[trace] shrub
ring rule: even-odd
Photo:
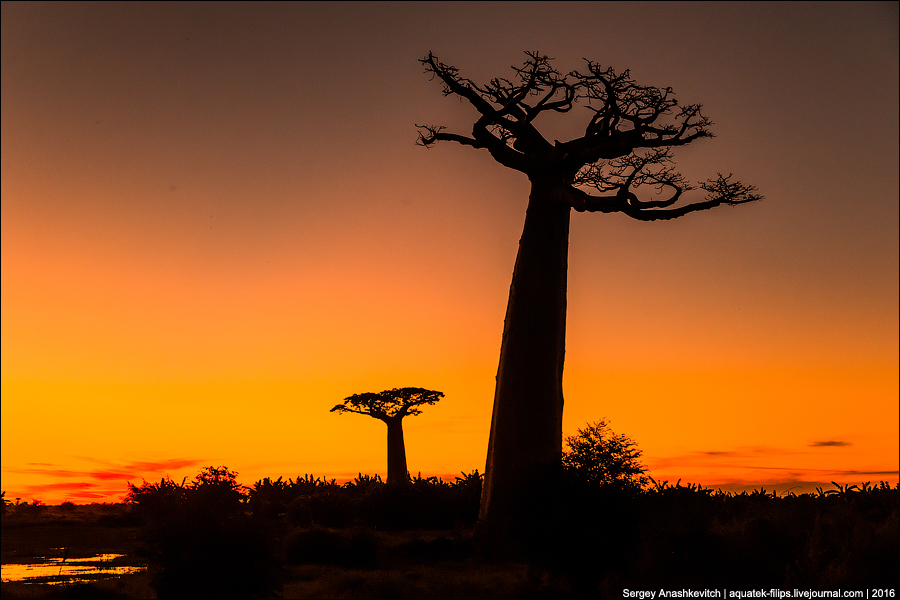
[[[611,431],[606,420],[602,419],[577,431],[577,434],[566,438],[567,451],[563,453],[562,462],[564,470],[578,480],[596,485],[616,484],[628,487],[642,488],[648,485],[648,479],[644,474],[646,469],[639,461],[642,454],[633,440],[623,435],[618,435]]]
[[[280,587],[280,573],[274,558],[273,541],[267,532],[245,514],[244,507],[246,492],[236,481],[236,474],[224,467],[207,467],[200,472],[191,484],[176,483],[166,477],[157,484],[130,485],[126,502],[135,505],[142,524],[142,534],[147,545],[153,570],[151,584],[159,598],[187,597],[198,598],[267,598],[276,596]]]

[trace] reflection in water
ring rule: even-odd
[[[99,576],[117,576],[135,573],[145,570],[145,566],[116,566],[104,564],[125,555],[119,554],[103,554],[85,558],[60,558],[36,557],[37,562],[25,564],[2,564],[0,578],[4,582],[13,582],[55,584],[85,583],[94,580]]]

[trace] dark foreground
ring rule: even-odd
[[[473,533],[480,479],[469,475],[453,484],[422,478],[399,490],[363,477],[343,486],[308,478],[285,482],[259,481],[252,490],[235,495],[236,486],[193,488],[163,482],[137,489],[129,505],[6,506],[2,527],[2,563],[24,562],[65,552],[68,557],[123,553],[117,564],[148,567],[145,572],[66,585],[2,583],[2,598],[254,598],[435,598],[624,597],[624,591],[695,590],[860,590],[864,597],[895,597],[900,580],[899,487],[863,486],[779,497],[761,491],[737,496],[695,487],[661,485],[647,491],[570,486],[557,496],[552,514],[526,528],[516,559],[489,560],[476,550]]]

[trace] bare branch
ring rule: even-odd
[[[458,69],[440,62],[432,53],[420,61],[427,71],[442,81],[445,95],[454,94],[469,101],[481,115],[473,128],[472,137],[451,137],[438,127],[424,128],[417,142],[421,145],[428,146],[438,141],[454,141],[475,147],[488,149],[500,163],[526,173],[532,161],[525,159],[525,154],[550,153],[554,147],[532,126],[532,121],[543,111],[567,112],[577,97],[575,87],[550,64],[550,58],[535,52],[526,52],[527,59],[522,67],[512,67],[515,74],[514,80],[498,77],[481,87],[459,75]]]
[[[602,163],[594,163],[583,168],[575,177],[573,185],[584,185],[596,188],[602,192],[614,190],[626,191],[644,185],[653,185],[660,189],[667,185],[681,190],[692,189],[685,181],[682,176],[674,171],[672,152],[666,147],[642,152],[642,154],[635,153]]]
[[[684,192],[695,188],[673,169],[671,148],[649,150],[643,154],[634,154],[602,164],[589,165],[579,173],[574,184],[593,187],[601,192],[616,191],[616,196],[593,196],[578,189],[573,196],[572,207],[579,211],[598,212],[622,212],[633,218],[643,220],[656,220],[676,218],[695,211],[704,210],[725,204],[734,205],[760,200],[755,187],[731,181],[732,175],[724,176],[719,174],[717,179],[701,183],[700,187],[708,192],[706,200],[663,211],[658,209],[669,208],[677,203]],[[659,195],[667,188],[673,190],[672,195],[664,199],[641,200],[634,191],[641,186],[655,187]]]
[[[443,94],[446,96],[455,94],[469,101],[482,115],[490,115],[495,112],[488,102],[482,97],[477,86],[469,80],[459,77],[459,72],[457,68],[440,62],[430,51],[428,56],[419,60],[425,67],[426,72],[431,73],[439,78],[444,84]]]
[[[477,148],[486,147],[476,139],[456,134],[444,133],[445,126],[437,126],[415,125],[419,131],[419,137],[415,144],[428,148],[440,141],[452,141]]]
[[[763,196],[756,193],[757,187],[730,180],[733,175],[723,176],[719,173],[718,178],[699,184],[708,193],[705,201],[691,203],[675,208],[668,208],[677,202],[684,191],[692,189],[690,185],[675,183],[680,177],[659,181],[660,185],[671,187],[675,190],[673,196],[665,200],[640,201],[635,193],[623,188],[616,196],[593,196],[581,190],[573,189],[572,207],[579,212],[621,212],[634,219],[645,221],[668,220],[680,217],[690,213],[726,205],[732,206],[762,200]]]
[[[708,201],[716,201],[722,204],[726,204],[733,205],[756,201],[763,199],[762,195],[757,194],[757,187],[750,185],[745,185],[738,181],[732,181],[733,174],[729,173],[726,177],[719,172],[716,179],[711,179],[700,184],[700,187],[708,192],[707,197]]]
[[[637,220],[647,221],[668,220],[680,217],[690,213],[713,208],[723,205],[735,205],[750,202],[761,199],[761,197],[756,198],[736,201],[730,201],[712,200],[688,204],[674,209],[658,210],[639,210],[631,209],[623,211],[626,215]]]
[[[594,196],[576,188],[569,189],[571,199],[570,203],[573,209],[579,212],[598,212],[605,213],[622,212],[628,207],[628,199],[626,195],[620,194],[612,196]]]

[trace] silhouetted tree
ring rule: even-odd
[[[331,412],[348,412],[366,415],[381,420],[386,423],[388,430],[388,465],[387,484],[405,483],[409,480],[405,451],[402,424],[403,417],[421,414],[420,406],[435,404],[445,395],[441,392],[411,387],[387,390],[377,393],[364,393],[351,396],[332,408]]]
[[[564,469],[581,481],[598,485],[615,484],[632,487],[643,487],[650,482],[644,474],[647,469],[640,463],[641,451],[634,440],[622,434],[616,434],[610,429],[606,420],[602,419],[578,430],[576,435],[567,437],[565,441],[568,448],[562,455],[562,462]]]
[[[544,54],[528,52],[523,67],[513,67],[513,79],[496,78],[481,86],[461,76],[458,68],[442,63],[431,52],[419,62],[443,84],[443,93],[467,100],[478,113],[471,135],[447,132],[443,126],[419,125],[418,144],[427,147],[444,140],[488,151],[499,164],[523,173],[530,179],[531,191],[511,285],[501,347],[479,525],[481,541],[510,548],[514,535],[548,509],[547,498],[539,499],[528,491],[534,479],[558,470],[562,447],[562,380],[565,334],[567,252],[570,210],[623,214],[642,221],[666,220],[722,205],[737,205],[761,199],[755,188],[722,175],[698,185],[707,192],[705,200],[679,205],[683,193],[695,188],[674,170],[672,149],[712,135],[710,120],[701,113],[701,104],[680,105],[671,89],[639,85],[626,70],[620,73],[587,60],[585,70],[561,74]],[[546,139],[534,125],[541,113],[567,113],[581,100],[589,116],[582,136],[563,142]],[[658,190],[655,196],[641,200],[637,192],[644,185]]]

